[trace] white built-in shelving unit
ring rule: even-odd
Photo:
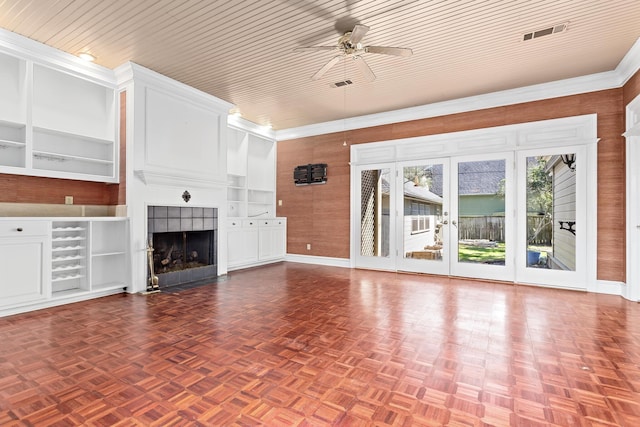
[[[230,125],[227,140],[227,257],[228,269],[233,270],[283,260],[286,253],[286,218],[276,218],[275,195],[276,140]]]
[[[228,135],[227,148],[227,192],[228,209],[227,216],[232,217],[275,217],[275,141],[246,131],[230,127]]]
[[[123,292],[130,284],[128,219],[120,217],[64,218],[7,218],[0,218],[0,268],[6,280],[0,281],[0,316]]]
[[[24,44],[24,49],[15,48],[10,44],[0,46],[0,141],[0,173],[28,175],[107,182],[118,182],[118,143],[116,131],[116,87],[113,75],[106,72],[102,73],[94,69],[84,71],[81,66],[75,63],[70,55],[60,53],[61,61],[34,60],[39,55],[26,55],[31,48],[37,50],[45,48],[31,46],[33,41],[18,41],[16,35],[3,31],[3,35],[19,44]]]

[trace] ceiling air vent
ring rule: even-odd
[[[568,22],[563,23],[539,30],[524,34],[523,37],[523,41],[530,40],[549,35],[563,32],[567,30]]]
[[[354,83],[350,80],[343,80],[345,81],[334,82],[336,83],[331,83],[330,86],[331,87],[335,88],[342,87],[353,84]]]

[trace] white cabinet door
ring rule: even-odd
[[[47,287],[45,262],[46,258],[45,247],[48,238],[42,234],[37,236],[13,237],[0,238],[0,270],[2,274],[0,281],[0,306],[14,306],[23,303],[47,299]]]
[[[272,236],[273,240],[272,244],[274,252],[275,258],[284,258],[286,254],[286,220],[276,220],[278,224],[274,227],[274,231]]]
[[[273,239],[273,226],[263,226],[261,223],[259,230],[259,260],[268,260],[274,258]]]
[[[259,260],[271,260],[284,258],[286,250],[286,221],[283,219],[271,219],[267,220],[261,220],[259,225],[260,229],[259,238]]]
[[[228,266],[229,268],[255,263],[258,259],[258,229],[256,220],[230,220],[228,223],[227,242],[228,258]]]

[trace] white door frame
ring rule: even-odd
[[[626,254],[626,284],[623,291],[623,296],[627,299],[634,301],[640,301],[640,200],[638,196],[640,191],[640,94],[626,106],[626,131],[623,135],[626,140],[626,220],[627,229],[626,234],[627,239]]]

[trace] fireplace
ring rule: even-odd
[[[201,281],[217,277],[217,208],[191,207],[148,206],[148,241],[153,248],[152,260],[159,287],[165,287]]]

